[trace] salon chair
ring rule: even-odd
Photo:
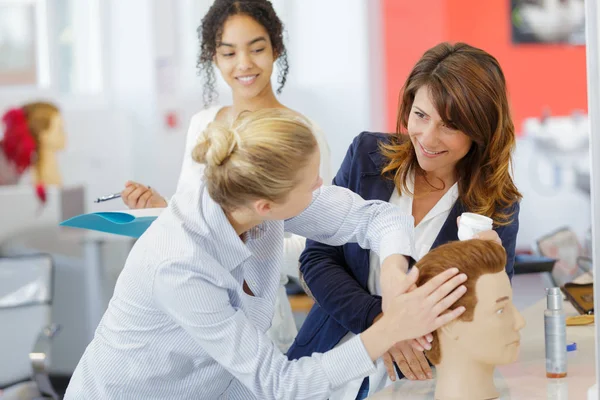
[[[0,400],[47,399],[57,400],[61,398],[53,388],[48,376],[48,370],[50,362],[50,345],[59,328],[56,324],[52,324],[51,309],[53,290],[53,262],[51,256],[44,254],[38,254],[15,257],[0,257],[0,353],[1,357],[0,368]]]

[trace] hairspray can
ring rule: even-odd
[[[563,297],[559,287],[547,288],[547,308],[544,313],[545,333],[546,374],[548,378],[562,378],[567,376],[567,357],[566,334],[566,319],[563,307]]]

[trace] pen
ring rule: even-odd
[[[119,198],[121,197],[121,193],[116,193],[98,198],[93,202],[98,203],[114,199]]]
[[[104,196],[98,198],[93,202],[98,203],[114,199],[122,197],[120,192],[118,193],[116,193]],[[149,187],[148,185],[148,189],[151,189],[150,185]]]

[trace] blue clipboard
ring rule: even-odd
[[[103,212],[88,213],[71,218],[60,223],[60,226],[70,227],[97,231],[136,238],[139,238],[149,227],[165,208],[149,209]]]

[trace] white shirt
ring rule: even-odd
[[[268,332],[269,337],[276,343],[282,352],[286,352],[293,342],[297,334],[297,329],[285,288],[288,281],[288,275],[298,279],[299,269],[298,261],[301,253],[305,247],[306,238],[300,236],[286,233],[284,244],[284,252],[282,262],[282,271],[280,277],[280,285],[272,327]],[[218,105],[200,111],[192,117],[186,138],[186,143],[182,167],[178,183],[178,189],[198,185],[198,177],[202,175],[203,165],[195,162],[192,158],[192,152],[198,141],[199,136],[216,117],[222,106]],[[314,122],[310,121],[319,146],[321,158],[320,173],[325,183],[330,184],[332,179],[330,150],[324,133]]]
[[[416,262],[428,253],[448,217],[453,206],[458,198],[458,186],[456,182],[442,197],[414,229],[415,250],[412,257]],[[369,396],[392,383],[387,374],[382,358],[376,361],[376,372],[369,376]],[[376,253],[371,251],[368,282],[368,289],[371,294],[381,295],[380,278],[380,259]],[[331,396],[330,400],[355,399],[364,377],[350,382],[339,389]],[[401,211],[408,215],[412,215],[413,195],[400,195],[395,188],[388,203],[398,206]],[[414,194],[414,174],[409,176],[407,184],[409,191]],[[351,331],[340,341],[341,345],[355,336]]]
[[[321,188],[314,193],[311,205],[299,216],[286,221],[267,221],[247,233],[242,241],[230,225],[222,209],[211,199],[203,183],[190,191],[177,192],[167,208],[135,244],[119,277],[109,306],[71,379],[65,399],[254,399],[326,399],[333,389],[352,379],[368,375],[375,370],[359,336],[327,353],[290,361],[265,334],[271,323],[279,284],[284,230],[332,245],[355,241],[364,248],[370,248],[384,258],[391,254],[412,254],[413,216],[402,214],[398,208],[381,201],[365,201],[347,189],[331,186]],[[244,279],[255,296],[246,295],[242,286]]]

